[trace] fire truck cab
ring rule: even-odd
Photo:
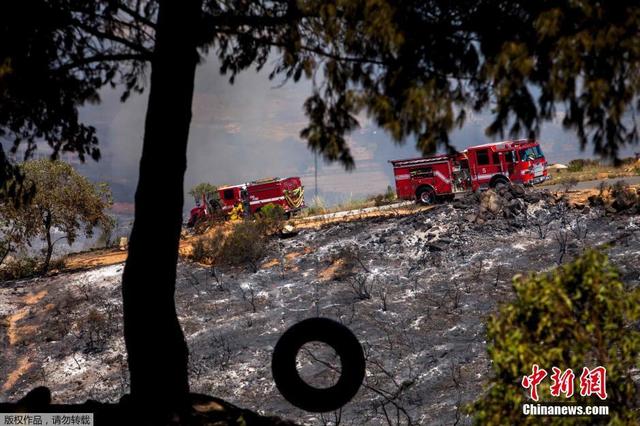
[[[494,187],[499,183],[511,182],[526,185],[531,185],[540,183],[547,179],[547,163],[538,141],[525,139],[521,140],[497,142],[469,147],[464,152],[468,160],[470,175],[474,190]]]
[[[438,198],[442,199],[453,198],[455,194],[486,189],[502,183],[510,182],[531,185],[539,183],[547,179],[546,161],[538,142],[534,140],[514,140],[472,146],[461,152],[453,154],[434,155],[429,157],[389,161],[393,166],[398,198],[405,199],[413,199],[424,204],[434,203]]]

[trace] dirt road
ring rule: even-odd
[[[615,182],[622,181],[629,185],[640,185],[640,176],[630,176],[628,177],[624,177],[609,179],[605,179],[586,181],[579,182],[571,189],[576,190],[581,190],[594,189],[599,187],[601,183],[605,183],[612,186]],[[548,190],[553,191],[561,190],[563,186],[562,184],[552,185],[544,186],[543,188]]]

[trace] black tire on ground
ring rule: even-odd
[[[504,185],[508,185],[509,183],[509,182],[506,178],[502,177],[497,177],[499,178],[494,179],[490,185],[491,188],[495,188],[499,185],[501,184]]]
[[[434,189],[430,187],[424,186],[419,188],[416,192],[416,199],[418,203],[425,205],[430,205],[436,203],[436,194]]]
[[[291,404],[310,412],[325,412],[337,410],[351,400],[357,393],[365,377],[366,364],[362,347],[358,340],[348,328],[333,320],[326,318],[309,318],[298,323],[289,328],[279,339],[273,351],[272,360],[272,376],[279,391]],[[299,350],[305,344],[314,341],[322,342],[332,347],[341,359],[341,375],[336,384],[331,387],[323,389],[312,387],[301,378],[298,371],[296,358]]]

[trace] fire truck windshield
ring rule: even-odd
[[[534,160],[539,158],[543,158],[544,156],[540,147],[541,146],[535,146],[529,148],[523,149],[519,151],[520,161],[527,161]]]

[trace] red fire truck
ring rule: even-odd
[[[438,155],[422,158],[389,161],[393,166],[398,198],[405,199],[414,199],[424,204],[434,203],[438,199],[454,198],[455,194],[486,189],[502,183],[512,182],[527,185],[537,184],[547,179],[547,163],[538,142],[534,140],[524,140],[504,141],[472,146],[459,153]]]
[[[214,200],[207,202],[204,198],[200,204],[191,210],[187,226],[194,226],[199,220],[215,213],[216,210],[220,210],[225,214],[229,214],[234,208],[238,209],[241,205],[243,211],[249,214],[254,214],[267,204],[276,204],[282,206],[286,215],[291,215],[305,207],[304,202],[304,188],[299,177],[282,178],[269,178],[238,185],[218,187],[218,193],[220,201]]]
[[[292,214],[304,208],[304,190],[299,177],[291,177],[287,178],[268,178],[254,181],[246,184],[220,187],[218,189],[223,211],[230,211],[239,203],[248,207],[250,214],[254,214],[267,204],[276,204],[281,205],[287,214]]]

